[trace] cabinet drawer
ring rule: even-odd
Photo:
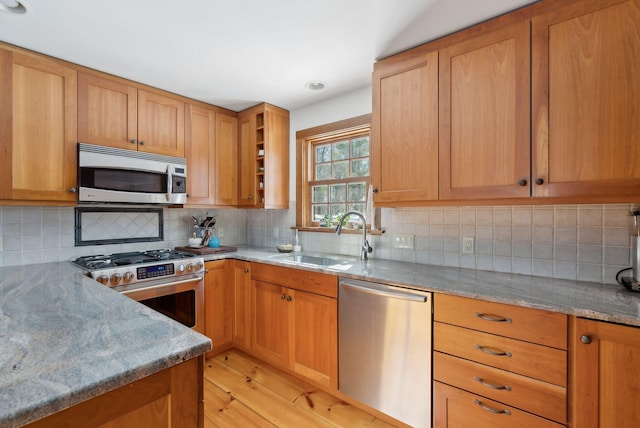
[[[495,428],[559,428],[564,426],[520,410],[438,382],[434,382],[434,412],[433,427],[438,428],[454,427]]]
[[[513,338],[565,350],[567,349],[567,315],[522,307],[442,294],[437,294],[434,299],[434,320],[438,321]]]
[[[251,278],[253,279],[280,285],[329,297],[337,298],[338,277],[334,275],[308,271],[300,269],[296,269],[259,263],[255,263],[252,268]]]
[[[476,331],[438,322],[434,322],[434,350],[460,357],[505,370],[566,387],[567,379],[567,362],[566,351]]]
[[[518,408],[562,423],[566,422],[566,388],[484,365],[438,352],[434,352],[434,379],[448,384]]]

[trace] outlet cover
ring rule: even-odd
[[[474,252],[474,237],[463,237],[462,240],[462,253],[465,254],[473,254]]]
[[[393,248],[406,249],[414,249],[414,235],[408,234],[398,234],[393,237]]]
[[[219,238],[224,236],[224,229],[221,227],[216,227],[216,233]]]

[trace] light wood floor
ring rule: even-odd
[[[324,392],[307,383],[274,368],[235,349],[218,354],[205,362],[204,398],[205,428],[246,427],[360,427],[390,428],[391,425]]]

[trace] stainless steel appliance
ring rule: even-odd
[[[414,427],[431,427],[432,311],[432,293],[412,290],[365,281],[341,278],[339,286],[339,391]]]
[[[191,253],[165,249],[80,257],[72,262],[86,270],[90,276],[104,285],[108,286],[149,307],[199,332],[204,333],[204,259]]]
[[[173,157],[122,149],[78,143],[78,168],[79,186],[78,201],[86,203],[116,203],[159,204],[170,205],[186,203],[186,162],[184,158]]]
[[[631,251],[632,267],[619,271],[615,278],[630,291],[640,291],[640,226],[638,222],[638,218],[640,215],[640,210],[630,212],[633,219],[633,229],[631,237]],[[630,277],[622,277],[621,280],[617,278],[621,273],[630,269],[633,275]]]

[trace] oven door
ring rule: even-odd
[[[117,287],[121,293],[199,332],[204,334],[204,284],[203,275],[186,275],[178,279],[174,278],[147,282],[143,284],[137,284],[133,286]]]

